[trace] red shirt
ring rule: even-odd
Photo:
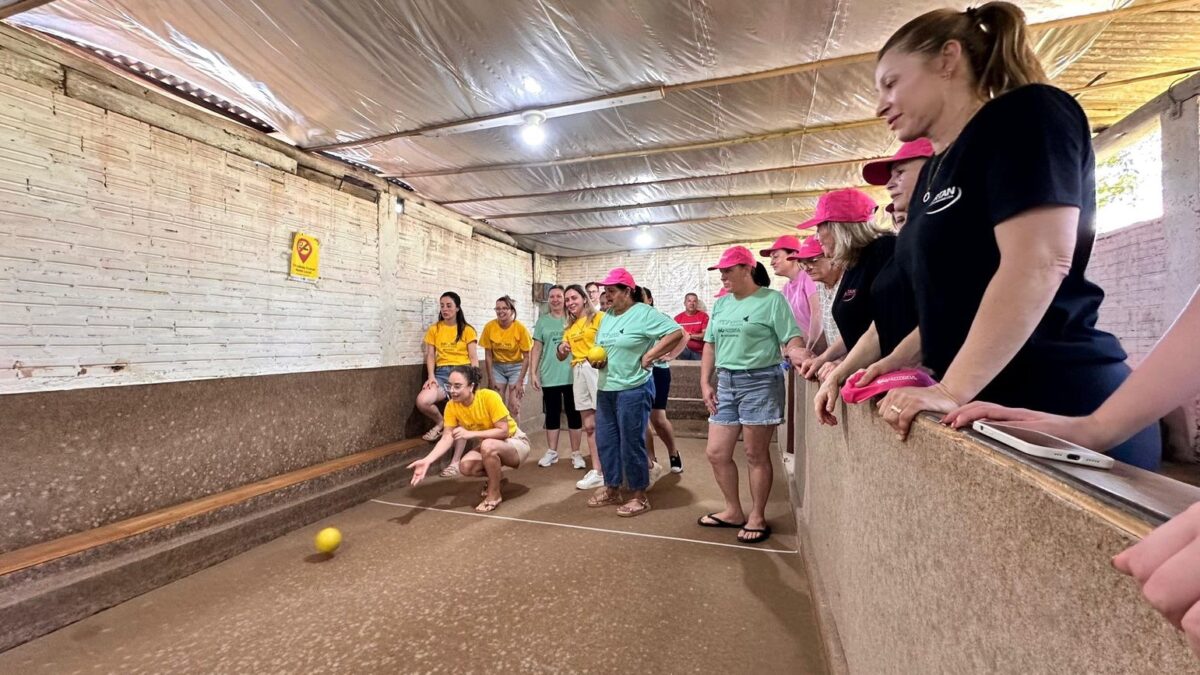
[[[674,317],[675,322],[679,324],[689,335],[694,334],[703,334],[708,326],[709,320],[709,315],[702,311],[698,311],[694,314],[689,315],[686,311],[680,313]],[[689,337],[687,347],[693,351],[698,353],[703,351],[703,340],[692,339]]]

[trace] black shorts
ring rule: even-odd
[[[671,381],[671,373],[670,368],[651,367],[655,389],[655,393],[652,404],[652,410],[666,410],[669,396]]]

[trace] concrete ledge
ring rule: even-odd
[[[830,650],[840,649],[849,673],[920,672],[1198,672],[1197,664],[1180,635],[1143,601],[1135,582],[1112,569],[1109,559],[1151,529],[1159,518],[1080,485],[1076,478],[1033,463],[922,418],[907,443],[901,443],[868,405],[840,406],[838,427],[823,427],[802,418],[797,421],[804,447],[796,452],[798,482],[792,489],[804,497],[800,515],[806,554],[820,584],[815,590],[819,604],[828,607]],[[816,389],[811,384],[802,400],[810,400]]]

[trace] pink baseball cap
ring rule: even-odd
[[[813,217],[797,226],[798,229],[808,229],[826,222],[866,222],[870,221],[878,207],[872,198],[860,190],[853,188],[846,188],[826,193],[820,197]]]
[[[631,273],[623,267],[619,267],[611,270],[603,281],[596,282],[599,286],[606,287],[612,285],[623,285],[633,289],[636,285],[634,279]]]
[[[729,292],[727,288],[726,287],[722,287],[716,294],[714,297],[719,298],[725,295]]]
[[[708,270],[726,269],[738,265],[747,265],[754,268],[757,262],[752,252],[747,248],[743,246],[732,246],[724,251],[719,260],[715,265],[708,267]]]
[[[760,250],[760,255],[764,257],[768,257],[776,250],[786,250],[797,251],[800,247],[800,243],[797,237],[792,235],[783,235],[777,239],[771,247],[766,249]]]
[[[848,403],[859,403],[891,389],[902,387],[928,387],[937,383],[923,370],[911,369],[904,369],[891,372],[880,376],[864,387],[856,387],[857,383],[865,371],[859,371],[851,375],[841,390],[842,398]]]
[[[870,162],[863,166],[863,176],[868,184],[881,186],[887,184],[890,180],[891,169],[894,164],[916,158],[929,158],[935,154],[933,146],[927,138],[920,138],[903,144],[894,156],[889,159]]]
[[[824,251],[819,239],[815,234],[806,238],[796,254],[789,256],[789,260],[802,260],[819,257],[824,255]]]

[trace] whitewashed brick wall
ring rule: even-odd
[[[1166,244],[1162,220],[1155,220],[1130,226],[1098,237],[1087,272],[1088,278],[1101,286],[1107,295],[1101,306],[1098,327],[1117,336],[1130,356],[1129,364],[1134,367],[1148,354],[1173,320],[1164,304],[1166,277],[1164,269]]]
[[[672,316],[683,310],[684,296],[690,292],[697,292],[706,307],[711,307],[713,298],[720,288],[719,272],[707,270],[729,245],[708,247],[680,247],[657,250],[623,252],[612,254],[558,259],[558,282],[564,284],[578,283],[582,285],[588,281],[600,281],[613,267],[624,267],[629,270],[638,284],[649,287],[654,294],[657,308]],[[757,255],[759,250],[771,246],[772,241],[745,243]],[[772,287],[779,288],[784,280],[778,277],[772,277]],[[766,265],[768,259],[760,258]]]
[[[494,298],[507,293],[517,299],[522,320],[533,321],[530,293],[534,265],[531,254],[471,234],[471,229],[440,208],[409,203],[404,216],[396,216],[391,200],[369,201],[83,102],[46,87],[0,75],[0,393],[418,363],[423,329],[436,318],[437,295],[448,289],[461,293],[468,320],[480,329],[491,317]],[[321,280],[310,284],[287,279],[291,234],[300,229],[321,240]]]

